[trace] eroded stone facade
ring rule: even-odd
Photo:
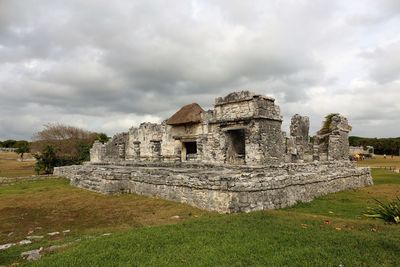
[[[369,169],[360,169],[348,161],[348,134],[351,129],[346,118],[338,114],[333,114],[311,142],[309,134],[309,118],[297,114],[292,117],[289,137],[281,131],[282,117],[274,99],[246,91],[241,91],[217,98],[213,110],[204,111],[200,106],[194,103],[183,107],[174,115],[160,124],[152,123],[144,123],[116,136],[106,144],[96,142],[91,150],[91,162],[83,166],[76,166],[56,168],[55,173],[70,178],[72,184],[105,193],[127,192],[160,197],[190,204],[201,208],[223,212],[233,212],[285,207],[300,201],[309,201],[315,197],[328,193],[372,184]]]

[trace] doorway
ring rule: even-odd
[[[228,163],[235,164],[244,164],[245,162],[245,133],[244,129],[237,129],[235,130],[228,130],[227,133],[227,143],[226,158]]]
[[[184,148],[182,152],[184,152],[185,157],[185,160],[195,160],[197,157],[197,142],[193,141],[189,141],[191,142],[183,142],[183,148]]]

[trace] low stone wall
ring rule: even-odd
[[[48,179],[53,178],[57,178],[57,177],[50,175],[33,175],[33,176],[15,177],[0,177],[0,186],[2,185],[6,185],[13,184],[17,182],[34,181]]]
[[[141,163],[127,162],[116,164],[92,164],[68,166],[55,168],[54,175],[68,177],[72,185],[108,194],[119,193],[133,193],[161,198],[186,203],[204,209],[227,213],[234,212],[246,212],[258,210],[282,208],[293,205],[299,202],[308,202],[316,197],[330,193],[372,185],[372,179],[369,168],[357,168],[353,163],[346,161],[329,162],[297,163],[263,167],[188,164],[158,163]]]

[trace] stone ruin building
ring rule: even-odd
[[[309,135],[310,118],[296,114],[292,117],[289,136],[281,130],[282,118],[279,107],[272,98],[247,91],[233,93],[215,100],[214,110],[205,111],[196,103],[184,106],[168,119],[159,124],[155,123],[143,123],[115,136],[106,144],[96,142],[91,149],[91,160],[87,164],[55,168],[55,174],[68,177],[73,185],[105,193],[134,193],[187,203],[201,208],[221,212],[237,212],[286,207],[301,202],[310,201],[315,197],[332,192],[371,185],[372,181],[369,168],[358,168],[348,160],[349,146],[348,137],[351,127],[346,118],[338,114],[328,115],[321,130],[311,139]]]

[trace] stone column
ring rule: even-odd
[[[178,144],[175,144],[174,151],[174,157],[175,157],[174,161],[177,162],[181,162],[182,160],[182,147],[181,149],[182,145],[180,141]]]
[[[125,161],[125,143],[121,143],[119,144],[118,145],[118,155],[120,159],[124,159]]]
[[[161,141],[159,140],[152,140],[150,141],[151,147],[151,156],[153,161],[160,161],[161,159]]]
[[[294,144],[293,144],[296,151],[295,155],[296,156],[291,159],[295,161],[300,160],[304,160],[304,157],[305,153],[308,153],[312,151],[307,151],[309,147],[309,127],[310,125],[309,118],[305,116],[300,116],[299,114],[295,114],[292,118],[291,120],[290,131],[290,135],[292,139],[293,137]]]
[[[319,146],[317,142],[315,141],[313,145],[313,161],[318,161],[320,160],[319,151]],[[317,137],[316,138],[317,140]]]
[[[140,161],[140,146],[141,142],[139,141],[134,141],[133,144],[133,152],[134,152],[133,156],[134,160],[139,161]]]

